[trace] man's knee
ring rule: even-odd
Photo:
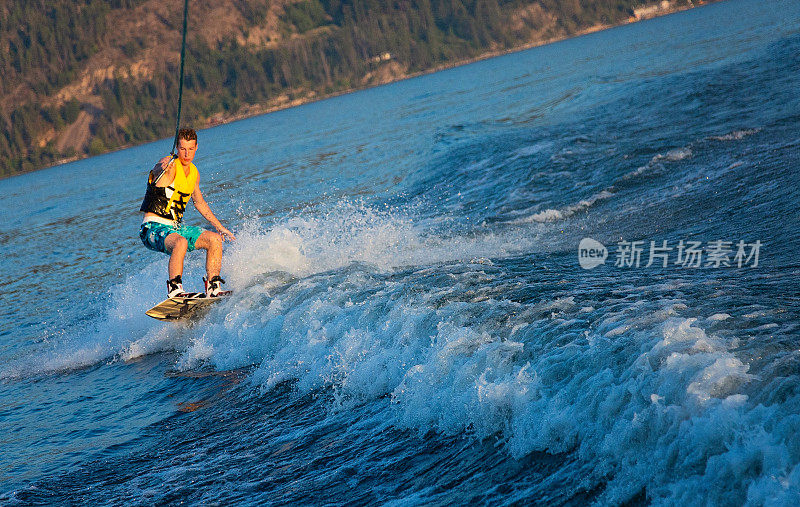
[[[183,252],[185,253],[188,249],[188,243],[187,239],[181,236],[177,235],[173,238],[168,238],[168,243],[172,244],[168,245],[170,253],[179,252]]]
[[[215,233],[209,233],[211,234],[211,238],[212,244],[214,248],[221,249],[223,240],[221,235],[217,233],[213,232]]]
[[[196,243],[197,247],[205,249],[218,249],[222,247],[222,237],[220,234],[210,231],[204,231],[198,239]]]

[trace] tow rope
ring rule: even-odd
[[[178,145],[178,136],[180,128],[180,122],[182,103],[182,97],[184,78],[184,67],[187,29],[188,11],[188,6],[189,0],[184,0],[183,30],[182,33],[182,41],[180,57],[180,67],[179,90],[178,105],[175,136],[171,154],[174,159],[176,156],[175,151]]]

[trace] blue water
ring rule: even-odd
[[[390,503],[409,504],[490,503],[787,504],[800,498],[800,265],[798,257],[800,133],[800,2],[730,0],[204,131],[196,159],[206,200],[239,239],[226,247],[223,272],[234,295],[192,322],[163,324],[143,314],[165,295],[166,258],[143,248],[137,237],[146,170],[169,149],[168,140],[0,181],[3,291],[0,322],[0,503]],[[756,262],[694,268],[676,264],[678,243],[696,241],[706,248],[716,241],[761,245]],[[608,247],[606,263],[588,271],[579,264],[578,243],[590,237]],[[624,240],[644,242],[640,266],[616,266]],[[190,254],[184,277],[188,290],[201,288],[202,254]],[[669,267],[646,266],[650,242],[672,246]],[[204,223],[191,208],[186,221]]]

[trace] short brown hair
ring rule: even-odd
[[[182,140],[193,141],[191,140],[197,141],[197,135],[195,130],[190,128],[184,128],[179,130],[178,135],[178,140],[184,139]]]

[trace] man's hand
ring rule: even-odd
[[[216,228],[218,232],[222,237],[223,241],[225,241],[227,236],[229,240],[233,241],[236,239],[234,235],[228,229],[221,225],[217,227]]]
[[[173,161],[175,159],[171,156],[167,156],[162,158],[159,162],[160,165],[162,170],[166,170]]]

